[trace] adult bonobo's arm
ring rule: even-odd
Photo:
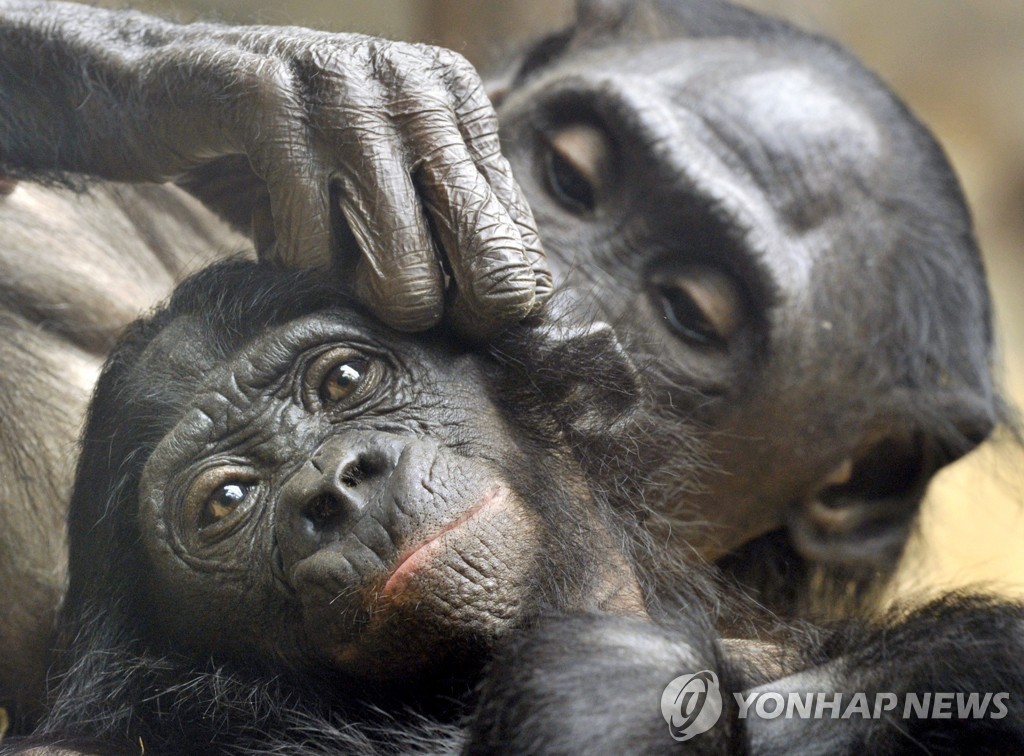
[[[239,228],[252,228],[260,255],[300,265],[324,264],[332,258],[332,239],[348,225],[364,255],[355,265],[356,285],[380,316],[390,324],[408,331],[432,326],[440,318],[445,300],[445,266],[456,284],[456,317],[478,335],[530,313],[551,288],[531,214],[499,150],[494,113],[474,69],[459,55],[440,48],[293,28],[180,25],[137,13],[36,0],[0,1],[0,174],[58,179],[70,172],[126,181],[178,181]],[[335,191],[342,216],[333,216]]]
[[[496,753],[583,753],[634,754],[677,753],[685,741],[685,753],[823,754],[842,753],[1017,753],[1024,744],[1024,709],[1018,693],[1024,680],[1019,662],[1024,605],[978,596],[950,595],[911,612],[884,617],[872,623],[845,623],[831,631],[799,626],[775,630],[777,642],[726,640],[717,635],[710,617],[699,607],[685,607],[665,626],[631,618],[596,615],[554,618],[516,637],[492,665],[481,690],[465,753],[474,756]]]

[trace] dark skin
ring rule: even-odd
[[[676,747],[656,699],[669,680],[692,669],[706,669],[722,688],[724,720],[689,746],[702,754],[818,748],[821,752],[990,749],[1014,752],[1024,741],[1021,704],[1011,697],[987,717],[897,724],[887,719],[738,719],[733,690],[744,696],[809,691],[1019,690],[1021,607],[977,599],[949,599],[875,627],[848,626],[837,632],[776,628],[774,643],[722,639],[714,623],[751,624],[750,608],[731,601],[701,569],[653,546],[643,533],[638,460],[652,473],[664,462],[665,442],[644,410],[645,381],[607,327],[559,318],[554,325],[507,332],[487,354],[436,330],[417,338],[397,333],[338,301],[336,288],[319,276],[237,262],[208,269],[179,288],[167,307],[132,327],[109,359],[90,410],[70,513],[70,587],[60,615],[61,642],[48,717],[33,736],[6,744],[11,752],[56,746],[74,753],[396,753],[655,753]],[[671,603],[643,591],[650,566],[672,573],[679,592]]]
[[[364,254],[352,262],[358,292],[385,321],[402,330],[426,329],[440,321],[444,304],[443,260],[457,290],[453,307],[464,316],[463,327],[483,336],[532,312],[552,289],[531,214],[499,149],[495,115],[475,70],[457,54],[440,48],[303,29],[177,25],[140,14],[109,12],[70,4],[15,0],[2,7],[4,69],[10,74],[2,101],[17,105],[0,110],[0,162],[9,176],[75,173],[120,181],[176,182],[187,187],[237,227],[253,233],[259,255],[297,266],[325,265],[333,259],[337,245],[337,206]]]
[[[581,475],[573,472],[565,451],[544,452],[544,465],[510,443],[517,440],[473,355],[397,337],[357,317],[325,312],[273,327],[220,362],[211,360],[197,330],[210,328],[205,316],[176,318],[145,348],[134,381],[146,387],[171,382],[190,397],[145,464],[139,480],[139,530],[153,571],[147,581],[157,606],[153,620],[172,648],[198,647],[216,654],[275,658],[300,669],[323,666],[377,678],[406,677],[417,669],[451,660],[437,652],[442,643],[455,655],[474,637],[497,634],[546,594],[531,588],[557,582],[552,568],[567,571],[558,577],[572,586],[559,605],[602,605],[585,559],[575,568],[568,549],[612,551],[604,536],[583,537],[582,544],[551,535],[545,522],[557,513],[575,521],[584,533],[598,526],[587,522],[591,502]],[[526,491],[551,489],[545,503],[524,500]],[[536,477],[513,475],[515,470],[536,471]],[[96,414],[111,414],[101,401]],[[568,472],[555,488],[552,477]]]
[[[0,646],[15,650],[0,662],[0,700],[17,711],[37,699],[52,610],[64,589],[63,511],[70,480],[67,460],[98,368],[121,328],[168,293],[183,274],[242,244],[181,192],[98,188],[84,204],[67,195],[9,183],[12,176],[81,184],[83,175],[134,182],[176,180],[252,239],[259,256],[301,266],[327,265],[341,241],[355,236],[365,253],[340,261],[363,300],[391,325],[408,330],[428,328],[439,321],[446,295],[461,328],[481,337],[534,311],[552,289],[531,216],[498,148],[496,119],[475,70],[449,50],[309,31],[174,25],[152,17],[60,3],[8,2],[1,9],[0,172],[6,177],[0,209],[7,230],[0,254],[4,366],[21,364],[31,377],[6,367],[0,380],[5,440],[0,456],[0,500],[8,527],[0,540],[0,583],[26,588],[0,622]],[[442,266],[452,275],[447,291]]]
[[[494,115],[479,100],[477,82],[456,58],[418,48],[385,47],[415,72],[367,94],[344,85],[365,75],[366,38],[332,37],[331,57],[317,56],[328,36],[298,29],[244,31],[185,26],[78,6],[10,2],[3,7],[4,99],[19,106],[1,109],[0,141],[6,174],[71,178],[67,170],[132,181],[173,178],[253,239],[261,254],[301,265],[326,263],[337,248],[351,250],[337,262],[377,314],[401,328],[428,327],[440,314],[446,265],[455,273],[453,323],[479,337],[521,316],[545,298],[548,281],[520,205],[530,199],[557,279],[576,286],[621,333],[627,351],[659,376],[653,403],[686,451],[696,420],[714,467],[663,469],[647,493],[649,527],[680,552],[715,558],[778,611],[839,611],[834,595],[849,596],[895,565],[930,475],[984,438],[997,414],[991,386],[988,300],[966,210],[951,172],[929,137],[873,78],[832,46],[801,36],[781,23],[700,1],[688,3],[582,3],[577,29],[543,45],[494,87],[506,153],[523,188],[516,191],[503,161],[492,154]],[[0,643],[21,650],[2,663],[0,683],[33,701],[45,634],[38,632],[62,591],[59,523],[69,481],[59,462],[72,442],[97,365],[120,327],[171,289],[197,248],[215,256],[224,234],[175,190],[126,190],[119,201],[97,187],[94,207],[22,185],[0,207],[13,232],[0,242],[0,285],[12,287],[12,329],[33,356],[63,354],[57,365],[32,368],[40,385],[27,394],[21,369],[4,371],[5,416],[26,417],[18,436],[0,448],[4,469],[31,472],[0,478],[9,523],[1,546],[16,557],[0,561],[4,584],[37,584],[18,596],[23,609],[0,624]],[[342,138],[351,114],[404,92],[436,105],[365,132],[368,144]],[[144,292],[76,267],[85,239],[113,252],[100,269],[121,272],[125,258],[148,261]],[[155,60],[192,62],[222,84],[213,109],[205,79],[182,79],[178,65],[143,65]],[[424,240],[419,222],[395,244],[388,224],[426,213],[440,236]],[[365,153],[373,170],[346,180],[382,183],[344,192],[349,161]],[[52,218],[72,214],[84,231],[55,242]],[[297,78],[253,89],[238,84],[284,67]],[[274,133],[286,142],[254,138],[255,111]],[[413,197],[407,185],[421,154],[439,162],[412,174]],[[522,246],[505,244],[508,217]],[[477,174],[490,183],[491,193],[471,190]],[[457,133],[461,140],[453,149],[430,150]],[[172,230],[150,234],[153,217]],[[121,220],[140,233],[126,242]],[[16,355],[4,364],[35,365]]]

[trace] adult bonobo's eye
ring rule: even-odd
[[[325,407],[338,406],[352,406],[368,396],[376,386],[380,379],[380,367],[377,362],[349,348],[339,347],[329,350],[318,356],[308,368],[304,381],[308,398]]]
[[[204,471],[191,484],[186,495],[185,504],[187,516],[205,536],[222,534],[241,519],[241,515],[251,507],[258,481],[251,471],[245,468],[232,465],[222,465]]]
[[[607,140],[601,131],[590,125],[576,124],[559,129],[550,136],[544,156],[545,178],[549,191],[559,203],[571,211],[578,213],[591,212],[596,208],[598,196],[606,179],[610,157],[610,150]]]
[[[722,272],[706,266],[690,266],[670,275],[660,275],[653,280],[654,292],[667,325],[679,337],[691,344],[703,347],[721,347],[727,344],[742,323],[743,309],[741,296],[734,282]]]

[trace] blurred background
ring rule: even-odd
[[[996,302],[1001,373],[1008,395],[1024,405],[1024,0],[744,0],[749,7],[783,16],[810,30],[823,32],[841,41],[887,81],[936,132],[961,177],[974,212]],[[183,20],[195,19],[303,25],[332,31],[357,31],[443,45],[460,51],[483,70],[512,53],[523,41],[571,22],[573,0],[288,0],[139,0],[132,5]],[[903,591],[984,582],[1024,596],[1024,451],[1006,437],[989,444],[941,474],[929,494],[919,536],[908,553],[898,586]]]

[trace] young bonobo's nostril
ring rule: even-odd
[[[392,434],[355,431],[339,433],[325,440],[306,462],[282,485],[278,536],[285,566],[293,564],[320,549],[344,540],[374,507],[386,506],[389,500],[386,494],[392,477],[408,441]]]
[[[340,477],[341,484],[347,487],[355,487],[359,485],[362,480],[369,476],[358,460],[346,466],[342,471]]]
[[[393,469],[397,455],[389,448],[382,449],[370,444],[370,448],[359,449],[328,450],[317,462],[316,466],[324,472],[318,492],[302,508],[303,518],[318,536],[342,533],[359,518],[360,514],[374,499],[379,492],[383,479],[387,478]]]
[[[336,481],[337,487],[343,490],[357,488],[365,482],[370,482],[379,477],[388,474],[394,466],[397,457],[388,449],[371,448],[360,452],[356,456],[342,461],[335,466],[337,473]]]
[[[348,518],[349,505],[332,495],[327,494],[317,497],[308,503],[303,512],[304,517],[316,532],[333,531],[338,530]]]

